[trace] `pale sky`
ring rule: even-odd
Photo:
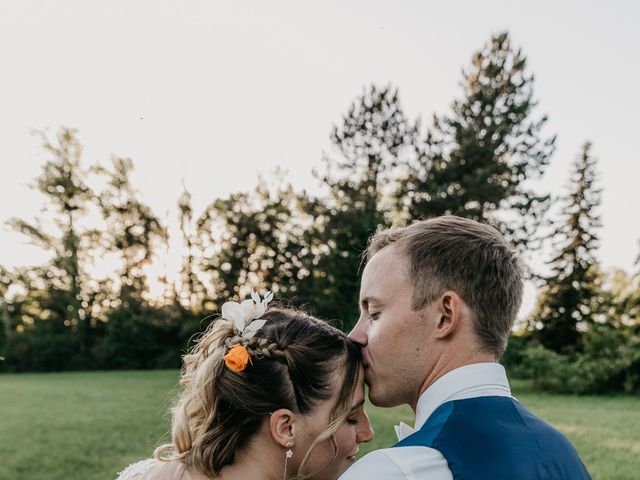
[[[542,184],[555,195],[564,193],[570,166],[584,140],[590,139],[599,162],[603,226],[598,257],[606,268],[619,267],[629,270],[639,250],[640,228],[637,195],[640,173],[637,143],[640,106],[640,2],[627,1],[399,1],[267,1],[58,1],[1,0],[0,17],[0,224],[12,217],[33,218],[43,201],[26,186],[39,172],[44,158],[30,129],[49,129],[52,134],[62,125],[78,128],[86,165],[108,161],[111,154],[132,157],[136,168],[133,180],[143,198],[166,223],[176,224],[176,205],[183,177],[192,194],[196,216],[215,198],[255,186],[258,172],[266,173],[278,166],[285,168],[296,188],[317,189],[311,171],[329,145],[328,134],[357,95],[372,82],[397,86],[406,113],[429,123],[432,114],[446,112],[453,98],[460,96],[461,71],[492,34],[507,29],[528,58],[529,71],[535,73],[535,90],[539,103],[537,114],[549,114],[548,132],[558,134],[557,150]],[[28,265],[43,258],[23,238],[1,226],[0,231],[0,266]],[[523,310],[530,309],[535,294],[529,286]]]

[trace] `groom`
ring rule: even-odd
[[[522,271],[517,258],[498,232],[485,224],[454,216],[444,216],[414,223],[406,227],[379,232],[370,239],[360,293],[360,319],[349,336],[361,345],[370,400],[375,405],[386,407],[409,404],[416,414],[415,429],[403,424],[395,428],[400,440],[393,447],[375,451],[362,458],[342,476],[341,480],[366,479],[492,479],[590,479],[573,446],[562,434],[526,410],[512,396],[504,368],[498,363],[521,303],[523,287]]]

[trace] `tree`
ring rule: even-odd
[[[334,126],[330,136],[334,155],[324,155],[325,170],[322,174],[315,172],[328,193],[326,197],[314,203],[311,213],[316,219],[315,237],[319,239],[318,249],[320,253],[314,271],[314,309],[323,317],[345,319],[345,328],[349,328],[358,318],[359,270],[368,239],[380,226],[387,226],[393,219],[393,203],[390,195],[393,189],[395,169],[404,167],[407,157],[415,153],[419,125],[408,120],[402,108],[396,89],[389,87],[379,88],[372,85],[369,90],[360,95],[351,105],[339,126]]]
[[[185,252],[180,273],[180,287],[177,296],[181,305],[185,308],[193,311],[197,313],[202,312],[206,293],[206,288],[200,280],[198,276],[197,257],[198,253],[198,240],[195,228],[191,203],[191,195],[185,187],[178,201],[179,217],[179,222],[183,240],[183,245]]]
[[[91,262],[92,252],[96,245],[97,232],[82,224],[82,220],[95,196],[85,181],[86,172],[81,166],[81,148],[75,129],[61,128],[57,135],[57,142],[50,141],[44,132],[35,132],[41,139],[43,150],[51,156],[44,164],[41,174],[36,178],[35,187],[48,200],[43,209],[49,222],[45,222],[42,217],[30,222],[20,219],[12,219],[9,223],[13,228],[30,238],[33,244],[51,253],[52,258],[45,266],[32,269],[30,282],[25,282],[26,287],[38,289],[29,293],[37,303],[32,321],[46,320],[49,324],[77,336],[79,351],[86,356],[90,347],[91,303],[92,291],[85,267]]]
[[[251,287],[260,290],[273,289],[282,299],[296,295],[302,282],[310,273],[305,267],[311,254],[310,246],[306,244],[306,232],[313,221],[301,211],[300,204],[303,198],[297,195],[290,184],[285,183],[279,172],[273,181],[267,182],[273,186],[268,188],[266,180],[260,179],[257,188],[251,192],[234,193],[223,199],[215,200],[203,213],[196,222],[199,241],[203,254],[199,268],[208,278],[210,305],[214,308],[229,299],[247,296]]]
[[[11,320],[9,310],[11,301],[8,294],[11,283],[11,279],[9,274],[4,267],[0,266],[0,368],[5,358],[3,354],[6,349],[6,344],[9,337],[12,333],[11,324]]]
[[[521,50],[512,47],[509,35],[505,32],[494,36],[484,48],[473,55],[471,67],[463,75],[464,97],[453,102],[451,114],[434,117],[433,123],[397,194],[406,216],[411,219],[424,218],[446,214],[455,214],[495,225],[522,247],[531,245],[549,202],[549,195],[535,193],[527,184],[527,180],[541,176],[554,150],[555,137],[543,138],[541,132],[547,120],[546,116],[536,119],[532,118],[536,104],[533,93],[533,76],[526,71],[527,61]]]
[[[148,288],[144,267],[152,261],[156,245],[166,242],[168,237],[166,229],[148,205],[137,199],[137,193],[130,181],[130,176],[133,170],[133,162],[128,158],[112,157],[112,170],[98,166],[93,170],[104,176],[108,182],[97,199],[106,225],[104,243],[106,249],[119,255],[122,267],[119,273],[119,297],[122,302],[136,304],[143,304]]]
[[[597,306],[604,312],[604,319],[612,328],[623,329],[626,327],[640,327],[640,276],[631,274],[621,269],[614,269],[606,278],[606,288],[600,288],[599,296],[595,297],[594,307]]]
[[[591,153],[591,144],[587,142],[583,147],[580,155],[573,165],[570,193],[564,200],[563,221],[555,228],[554,237],[557,243],[557,252],[550,262],[551,273],[547,278],[536,309],[531,320],[536,336],[543,346],[557,352],[572,352],[580,349],[580,332],[586,330],[594,320],[594,308],[591,300],[598,294],[599,289],[597,283],[598,274],[597,261],[595,255],[599,240],[597,231],[600,226],[600,221],[596,210],[600,203],[600,191],[595,184],[597,180],[596,160]]]
[[[624,298],[624,307],[627,315],[633,325],[635,325],[636,330],[640,335],[640,270],[637,270],[634,274],[630,276],[627,289]],[[635,266],[640,268],[640,252],[635,260]]]
[[[150,368],[156,365],[165,348],[173,348],[179,327],[171,316],[161,315],[160,310],[151,304],[148,292],[148,283],[145,268],[152,262],[156,249],[167,242],[168,236],[166,229],[150,207],[140,200],[130,180],[134,162],[128,158],[112,157],[112,168],[95,167],[94,171],[106,179],[106,183],[98,198],[99,207],[106,225],[103,244],[106,251],[116,255],[120,263],[117,282],[117,294],[111,301],[107,314],[102,341],[94,353],[100,368]]]

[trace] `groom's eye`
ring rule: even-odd
[[[370,318],[374,320],[378,319],[380,312],[369,312],[369,314]]]

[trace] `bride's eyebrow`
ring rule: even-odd
[[[364,405],[365,401],[364,398],[351,407],[350,412],[351,413],[352,413],[357,410]]]

